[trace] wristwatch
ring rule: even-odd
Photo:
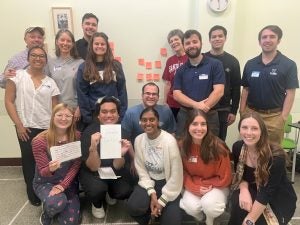
[[[248,225],[254,225],[255,223],[249,219],[246,219],[245,223]]]

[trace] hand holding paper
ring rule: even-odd
[[[101,125],[101,134],[100,153],[100,158],[103,159],[116,159],[121,158],[121,141],[120,143],[121,137],[121,125],[119,124],[114,124],[112,125]]]
[[[77,158],[81,157],[81,145],[80,141],[77,141],[58,146],[52,146],[50,149],[50,150],[52,161],[55,164],[54,167],[57,166],[55,161],[57,160],[58,161],[61,163],[67,161]],[[50,162],[49,165],[50,167]]]
[[[128,152],[131,147],[132,149],[132,145],[131,142],[125,139],[122,139],[121,142],[121,147],[122,145],[121,150],[121,155],[122,157]]]

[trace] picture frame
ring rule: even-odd
[[[63,29],[67,29],[71,31],[73,34],[73,23],[72,12],[72,8],[70,7],[52,7],[52,16],[54,32],[56,34],[59,30]]]

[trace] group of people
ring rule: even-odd
[[[98,18],[89,12],[81,18],[84,37],[76,42],[70,30],[60,30],[55,36],[55,58],[49,58],[43,47],[44,30],[39,27],[28,28],[25,32],[26,49],[16,55],[10,60],[1,78],[0,83],[5,90],[5,104],[8,114],[15,125],[22,156],[22,165],[28,198],[32,205],[43,205],[41,224],[51,224],[56,216],[60,224],[78,224],[80,219],[80,202],[78,196],[79,183],[87,198],[92,203],[92,215],[97,218],[105,218],[104,204],[115,204],[117,200],[125,200],[127,212],[140,224],[147,225],[152,219],[159,219],[160,224],[181,224],[183,211],[208,225],[213,225],[215,219],[225,211],[230,191],[231,214],[229,225],[273,224],[274,220],[279,224],[287,224],[295,211],[297,197],[286,173],[286,154],[280,146],[284,122],[291,109],[298,84],[296,64],[277,50],[282,36],[282,30],[276,25],[265,26],[257,36],[263,53],[246,63],[241,80],[239,61],[223,49],[228,34],[225,28],[217,25],[209,30],[210,52],[201,54],[202,40],[201,34],[195,30],[182,31],[177,29],[170,32],[167,39],[175,55],[167,60],[163,76],[164,84],[164,104],[158,104],[160,91],[156,83],[150,82],[142,86],[141,103],[128,109],[128,101],[125,76],[121,63],[114,59],[106,33],[97,32]],[[101,125],[119,124],[122,130],[121,158],[101,159]],[[81,140],[81,158],[63,162],[52,160],[49,148]],[[235,143],[231,152],[226,144],[227,127],[235,121],[240,102],[241,119],[238,126],[241,140]],[[100,167],[111,167],[119,179],[101,179],[98,172]],[[230,159],[233,157],[235,172],[233,177]],[[243,88],[240,95],[241,84]]]

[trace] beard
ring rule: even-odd
[[[185,52],[188,57],[194,59],[192,58],[196,58],[200,55],[201,51],[201,48],[194,48],[190,49],[185,51]]]

